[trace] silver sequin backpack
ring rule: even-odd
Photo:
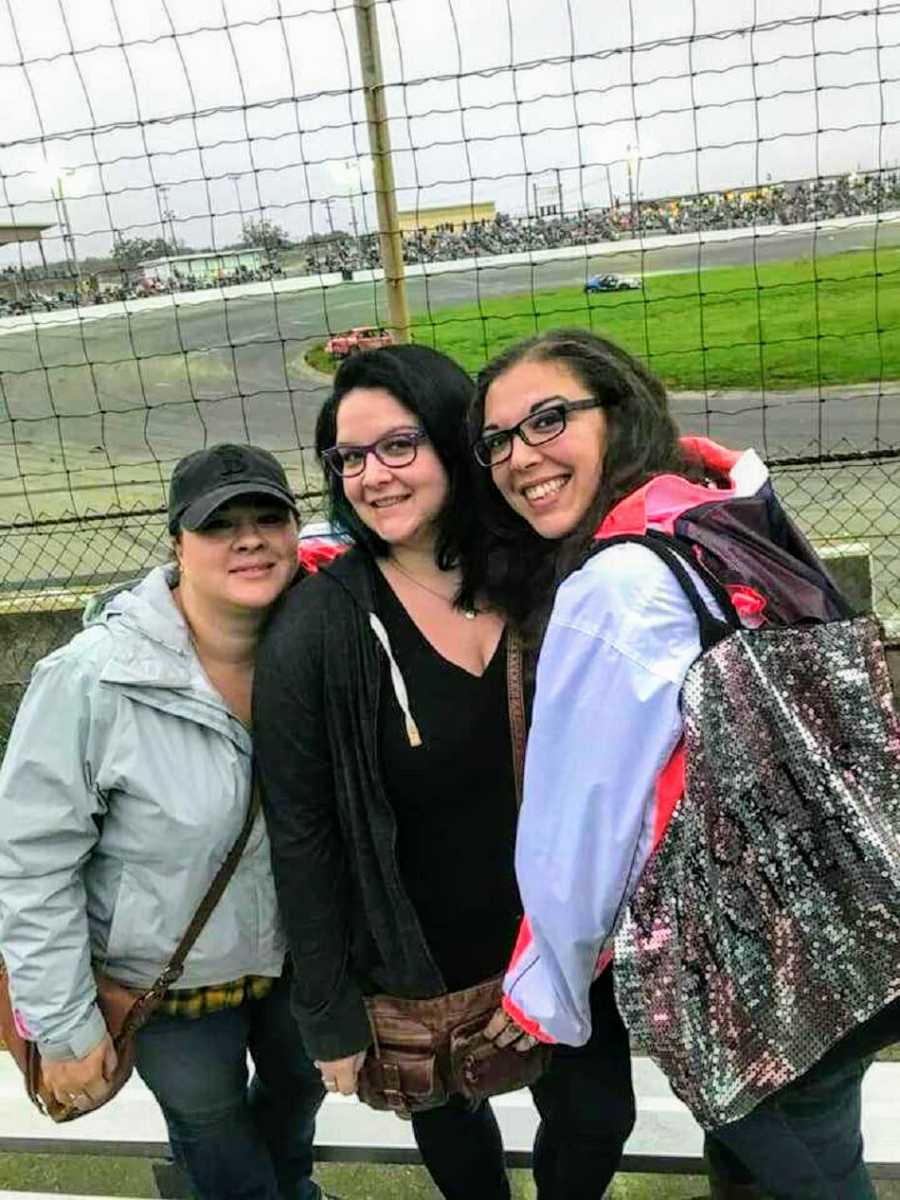
[[[682,694],[687,784],[658,848],[646,867],[616,935],[614,967],[619,1006],[635,1042],[646,1049],[701,1124],[710,1128],[742,1118],[764,1098],[798,1078],[843,1039],[900,998],[900,730],[877,620],[847,615],[782,626],[742,628],[728,592],[681,541],[657,533],[609,538],[596,549],[621,541],[638,541],[663,559],[675,575],[698,617],[702,653],[688,671]],[[710,612],[684,564],[699,572],[725,618]]]

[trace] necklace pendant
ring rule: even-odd
[[[468,609],[464,611],[464,615],[467,620],[474,620],[477,614],[474,609]]]

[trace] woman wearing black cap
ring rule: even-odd
[[[135,991],[147,990],[162,971],[246,820],[251,792],[250,700],[258,635],[268,610],[296,574],[297,510],[283,469],[269,453],[256,447],[223,445],[191,454],[177,463],[170,487],[169,526],[176,561],[94,603],[83,632],[38,664],[15,721],[0,777],[0,943],[19,1031],[39,1047],[44,1082],[59,1104],[89,1109],[106,1095],[117,1057],[97,1001],[92,965]],[[314,1118],[324,1094],[318,1073],[304,1053],[288,1009],[283,940],[277,918],[265,823],[257,818],[233,875],[185,960],[183,975],[136,1039],[136,1067],[162,1106],[175,1156],[202,1200],[293,1197],[314,1200],[322,1194],[311,1178]],[[248,1049],[257,1071],[247,1087]]]

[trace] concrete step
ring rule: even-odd
[[[0,1152],[112,1154],[167,1158],[166,1130],[155,1099],[136,1074],[113,1103],[71,1124],[55,1125],[38,1113],[25,1096],[20,1075],[9,1055],[0,1053]],[[634,1086],[637,1100],[637,1123],[627,1146],[623,1169],[681,1173],[702,1171],[702,1132],[684,1105],[673,1095],[662,1073],[646,1058],[633,1059]],[[329,1095],[317,1120],[316,1155],[320,1161],[418,1162],[410,1123],[365,1107],[354,1098]],[[868,1071],[863,1088],[863,1125],[866,1159],[881,1177],[897,1177],[900,1171],[900,1062],[878,1062]],[[497,1097],[492,1102],[512,1165],[528,1165],[538,1118],[528,1091]]]

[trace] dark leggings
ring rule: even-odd
[[[837,1046],[801,1080],[766,1100],[748,1117],[707,1136],[706,1153],[721,1192],[757,1181],[769,1195],[786,1200],[871,1200],[874,1193],[862,1160],[859,1095],[868,1056],[900,1035],[900,999]],[[602,1195],[619,1165],[634,1119],[629,1040],[614,1000],[610,969],[591,988],[592,1036],[583,1048],[555,1046],[549,1069],[532,1090],[541,1119],[535,1142],[533,1164],[538,1200],[565,1200]],[[510,1193],[504,1169],[499,1127],[488,1103],[471,1110],[459,1096],[444,1107],[414,1116],[413,1129],[425,1164],[446,1200],[508,1200]]]
[[[471,1109],[462,1097],[454,1096],[442,1107],[413,1115],[412,1120],[414,1135],[425,1166],[442,1195],[448,1200],[469,1200],[472,1196],[484,1200],[509,1200],[510,1192],[504,1165],[501,1135],[494,1114],[488,1102]]]
[[[614,1001],[611,972],[607,971],[591,986],[592,1035],[583,1047],[554,1046],[549,1069],[531,1090],[541,1119],[535,1142],[533,1165],[538,1200],[582,1200],[590,1195],[600,1197],[620,1164],[624,1145],[635,1121],[628,1036]],[[446,1106],[413,1116],[413,1130],[425,1165],[446,1200],[508,1200],[510,1193],[504,1167],[500,1132],[489,1103],[471,1110],[461,1098],[455,1096]]]

